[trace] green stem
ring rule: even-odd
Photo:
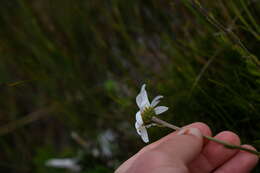
[[[246,148],[242,147],[238,145],[233,145],[224,141],[220,140],[217,139],[209,136],[203,135],[203,137],[207,139],[215,142],[221,144],[227,148],[232,149],[237,149],[245,151],[256,155],[260,158],[260,152]],[[171,124],[156,117],[152,117],[152,121],[156,123],[165,127],[172,128],[170,129],[176,130],[180,130],[181,128]]]

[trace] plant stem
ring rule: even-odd
[[[158,118],[154,116],[152,117],[152,121],[156,123],[164,126],[175,130],[180,130],[181,128],[171,124]]]
[[[203,135],[203,137],[207,139],[215,142],[221,144],[227,148],[232,149],[237,149],[245,151],[256,155],[260,158],[260,152],[246,148],[242,147],[238,145],[233,145],[224,141],[220,140],[217,139],[209,136]],[[152,117],[152,121],[156,123],[165,127],[172,128],[170,129],[176,130],[180,130],[181,128],[177,126],[171,124],[156,117]]]

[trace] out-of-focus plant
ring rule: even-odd
[[[260,138],[260,106],[259,69],[257,63],[260,54],[259,45],[259,2],[252,0],[224,1],[213,1],[199,0],[194,4],[192,0],[178,1],[161,1],[155,0],[145,1],[133,0],[129,1],[111,0],[107,1],[37,0],[33,1],[17,0],[2,0],[0,8],[0,87],[1,91],[0,108],[0,148],[0,171],[5,172],[38,172],[46,168],[41,166],[50,158],[59,158],[74,157],[81,147],[70,138],[70,131],[77,131],[88,144],[85,161],[93,160],[89,169],[98,170],[111,169],[137,151],[144,144],[136,141],[137,136],[131,122],[134,122],[135,105],[133,101],[141,83],[145,82],[151,86],[151,95],[158,92],[168,96],[164,100],[171,108],[164,117],[166,121],[174,119],[176,124],[181,126],[197,120],[202,120],[210,125],[214,131],[226,129],[233,130],[241,136],[242,140],[249,143]],[[103,154],[96,157],[92,154],[100,150],[100,136],[109,129],[118,136],[114,142],[118,144],[113,151],[113,157],[108,159]],[[151,142],[171,131],[164,129],[159,131],[154,127],[148,129]],[[44,152],[36,152],[39,148],[47,152],[46,145],[53,150],[46,160]],[[38,116],[39,110],[42,116]]]

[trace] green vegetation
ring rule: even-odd
[[[49,168],[44,165],[46,160],[52,158],[79,157],[84,168],[83,172],[112,172],[113,168],[140,149],[144,145],[134,129],[135,114],[137,110],[135,98],[142,84],[146,83],[151,97],[161,93],[164,97],[162,104],[170,107],[163,119],[180,126],[196,121],[201,121],[209,124],[215,134],[223,130],[231,130],[240,135],[243,143],[255,144],[256,148],[260,149],[260,49],[259,44],[260,22],[260,2],[253,0],[231,0],[227,1],[185,0],[181,1],[171,0],[134,0],[128,1],[116,0],[96,1],[70,0],[2,0],[0,8],[0,88],[1,92],[0,105],[0,172],[17,172],[21,173],[34,172],[66,172],[66,170]],[[94,148],[102,152],[102,147],[98,141],[102,141],[100,135],[107,130],[113,131],[115,138],[112,147],[113,156],[93,156]],[[169,130],[155,127],[148,132],[155,141],[169,132]],[[73,130],[81,137],[74,139],[69,136]],[[260,172],[260,167],[256,167],[255,172]]]

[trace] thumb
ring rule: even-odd
[[[156,148],[165,154],[168,155],[171,161],[180,161],[186,164],[195,159],[197,155],[201,152],[203,144],[203,138],[202,134],[199,129],[195,128],[184,128],[179,131],[180,132],[174,133],[170,136],[168,136],[168,139],[158,145]]]

